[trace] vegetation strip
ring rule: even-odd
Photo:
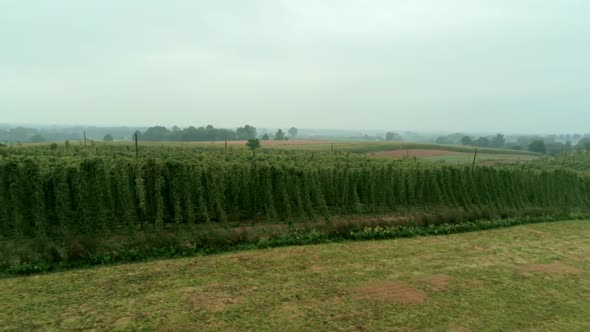
[[[107,248],[108,252],[98,252],[97,248],[88,248],[98,244],[90,238],[75,241],[76,248],[68,247],[78,255],[68,262],[49,258],[34,264],[29,263],[14,265],[4,264],[4,272],[10,274],[30,274],[99,265],[134,262],[156,258],[169,258],[216,254],[233,251],[326,243],[345,241],[379,240],[434,235],[443,235],[509,227],[519,225],[569,220],[575,218],[582,220],[590,217],[590,215],[579,215],[564,215],[556,217],[544,216],[471,221],[453,224],[430,224],[426,226],[419,226],[415,220],[403,226],[387,226],[374,222],[363,225],[359,223],[346,224],[338,228],[330,227],[324,224],[324,229],[293,228],[286,234],[266,232],[257,234],[251,241],[241,239],[246,233],[233,229],[223,229],[211,230],[207,233],[200,232],[179,234],[159,233],[146,237],[138,238],[136,242],[119,243],[118,248]],[[55,243],[44,243],[42,252],[57,255]]]

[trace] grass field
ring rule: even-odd
[[[586,331],[590,328],[590,223],[586,221],[566,221],[447,236],[367,242],[353,242],[253,251],[78,270],[43,275],[0,279],[0,331],[45,330],[158,330],[165,331],[234,330],[421,330],[488,331],[511,330]]]

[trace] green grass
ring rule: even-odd
[[[0,330],[13,331],[38,330],[160,330],[165,331],[234,330],[281,330],[288,331],[311,330],[523,330],[584,331],[590,329],[590,240],[590,225],[588,221],[565,221],[446,236],[366,242],[351,242],[239,252],[209,256],[77,270],[41,275],[0,279]]]

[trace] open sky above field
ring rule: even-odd
[[[590,81],[590,39],[589,1],[582,0],[476,0],[370,0],[276,0],[130,1],[24,0],[0,2],[0,122],[124,125],[195,125],[212,124],[226,128],[250,123],[261,127],[292,126],[314,128],[529,132],[585,132],[590,118],[590,95],[586,92]]]

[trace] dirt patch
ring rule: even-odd
[[[315,273],[320,273],[324,271],[324,267],[322,266],[316,265],[314,265],[310,267],[310,270]]]
[[[371,155],[379,156],[394,157],[403,157],[407,156],[412,157],[429,157],[443,155],[459,155],[465,153],[456,152],[447,150],[425,149],[400,149],[402,150],[382,151],[371,153]]]
[[[518,270],[526,274],[527,273],[536,272],[540,273],[553,274],[567,274],[578,275],[584,272],[582,270],[574,267],[560,262],[554,262],[556,263],[544,264],[531,264],[517,267]]]
[[[233,296],[226,292],[222,291],[204,290],[190,287],[182,289],[180,293],[184,296],[185,301],[193,311],[205,310],[213,312],[221,312],[231,306],[239,303],[243,301],[243,297],[239,296]]]
[[[436,292],[444,291],[444,290],[448,289],[449,285],[453,279],[449,276],[445,275],[434,275],[422,279],[422,280],[427,282],[432,290]]]
[[[355,292],[359,298],[372,300],[382,302],[387,302],[403,304],[421,304],[428,298],[427,294],[420,290],[413,287],[407,283],[403,282],[381,281],[376,281],[367,283],[357,288]]]

